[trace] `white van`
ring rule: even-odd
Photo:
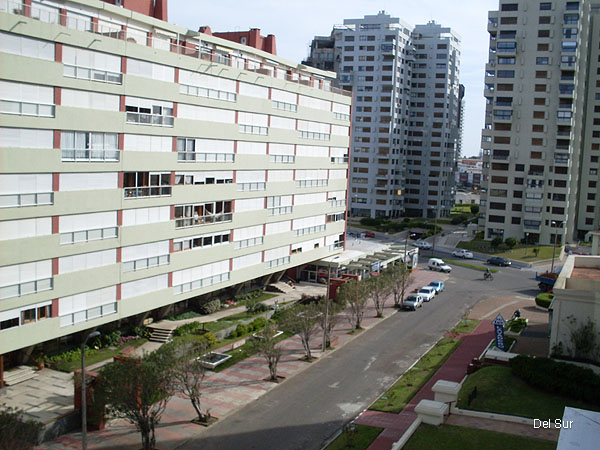
[[[451,267],[444,263],[444,261],[440,259],[436,258],[430,258],[428,263],[428,267],[430,270],[434,270],[442,272],[450,273],[452,269]]]

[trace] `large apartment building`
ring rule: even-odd
[[[454,173],[456,165],[456,148],[459,137],[459,80],[460,39],[449,29],[432,22],[414,27],[383,12],[358,19],[346,19],[341,26],[335,26],[330,36],[315,38],[311,45],[311,53],[306,63],[315,67],[338,72],[338,84],[344,89],[354,91],[351,171],[350,214],[357,216],[380,217],[448,215],[454,200]]]
[[[485,77],[486,116],[482,139],[484,174],[486,181],[486,192],[482,194],[482,224],[487,239],[515,237],[533,243],[547,244],[584,237],[585,232],[599,228],[598,187],[598,170],[600,151],[600,112],[598,42],[598,9],[587,0],[575,1],[555,0],[546,2],[514,1],[501,1],[499,11],[489,12],[490,52]]]
[[[191,31],[144,14],[95,0],[2,0],[0,6],[0,353],[16,359],[19,349],[124,319],[139,318],[175,304],[259,279],[264,283],[293,269],[342,251],[344,246],[351,96],[331,86],[336,74],[308,68],[263,51],[214,36]]]

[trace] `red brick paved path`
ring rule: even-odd
[[[368,450],[388,450],[392,448],[393,443],[399,440],[417,417],[414,408],[422,399],[434,400],[434,394],[432,390],[433,385],[440,379],[459,383],[465,376],[467,367],[473,358],[479,357],[493,338],[493,327],[490,320],[483,320],[471,334],[463,336],[463,341],[450,357],[412,399],[400,414],[374,411],[365,411],[354,423],[384,428],[384,430],[368,448]]]

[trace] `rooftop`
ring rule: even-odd
[[[572,271],[570,278],[573,279],[582,279],[600,281],[600,268],[576,267]]]
[[[554,286],[554,291],[561,290],[579,291],[585,295],[591,292],[593,296],[600,293],[600,256],[592,256],[570,255],[566,259],[558,278]]]

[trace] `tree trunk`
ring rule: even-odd
[[[198,416],[198,421],[203,421],[203,416],[201,412],[201,407],[200,398],[198,397],[190,397],[190,400]]]
[[[277,363],[274,361],[270,361],[269,364],[269,369],[272,382],[277,380]]]

